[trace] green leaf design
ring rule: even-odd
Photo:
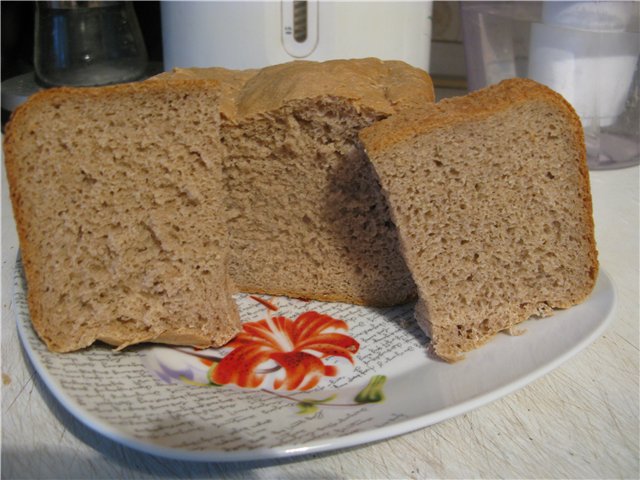
[[[318,407],[315,404],[302,401],[304,402],[299,402],[297,405],[299,409],[297,413],[301,415],[307,415],[316,413],[318,411]]]
[[[303,399],[302,402],[311,403],[316,404],[327,403],[335,399],[337,394],[333,394],[323,399]]]
[[[383,391],[383,387],[386,381],[386,376],[382,375],[374,375],[371,379],[368,384],[363,390],[359,392],[355,399],[356,403],[379,403],[384,401],[385,397]]]
[[[335,394],[330,396],[323,399],[304,399],[300,401],[297,405],[299,409],[298,414],[303,415],[317,413],[318,409],[317,405],[320,404],[327,403],[335,399],[336,395]]]

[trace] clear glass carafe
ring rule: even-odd
[[[147,52],[139,25],[131,2],[115,1],[37,1],[35,27],[34,60],[36,79],[42,86],[92,86],[134,81],[144,76],[147,65]]]

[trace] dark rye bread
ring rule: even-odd
[[[209,80],[175,80],[83,89],[60,88],[39,92],[15,112],[7,127],[4,148],[6,166],[27,281],[29,308],[35,329],[51,350],[65,352],[80,349],[99,339],[120,348],[145,341],[206,347],[224,344],[239,331],[239,321],[227,272],[229,251],[223,195],[216,101],[219,85]]]
[[[460,360],[465,352],[480,346],[496,334],[531,317],[551,314],[553,309],[570,307],[584,300],[592,291],[598,271],[589,182],[583,134],[579,118],[569,104],[555,92],[530,80],[513,79],[463,97],[443,101],[429,108],[393,116],[362,131],[360,137],[372,162],[387,199],[400,236],[403,255],[418,287],[419,298],[416,317],[431,337],[435,354],[449,361]]]
[[[259,70],[235,71],[219,68],[197,69],[178,69],[155,78],[213,78],[221,83],[221,138],[225,149],[224,170],[232,250],[230,270],[232,278],[242,291],[373,305],[392,305],[405,302],[416,297],[415,285],[398,249],[397,234],[369,163],[357,140],[358,131],[377,121],[409,108],[420,108],[434,101],[433,86],[427,73],[401,62],[363,59],[321,62],[296,61]]]

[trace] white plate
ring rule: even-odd
[[[275,352],[277,360],[316,369],[319,383],[308,391],[286,391],[286,382],[277,390],[287,371],[272,360],[257,366],[263,373],[255,378],[263,382],[256,388],[242,388],[236,385],[213,386],[209,381],[206,356],[221,358],[232,349],[196,351],[146,345],[115,354],[106,345],[71,354],[54,354],[48,351],[32,329],[26,303],[26,287],[21,264],[18,260],[15,277],[15,298],[20,336],[33,365],[53,394],[70,412],[89,427],[122,444],[149,453],[179,459],[218,461],[231,461],[276,458],[347,447],[383,439],[422,428],[474,409],[520,388],[561,364],[601,335],[612,317],[615,301],[613,285],[602,271],[593,294],[585,303],[543,320],[530,320],[521,325],[527,332],[519,337],[502,334],[481,349],[468,354],[466,360],[452,365],[427,356],[427,339],[412,321],[412,305],[389,309],[374,309],[334,303],[308,302],[279,297],[269,299],[277,311],[245,294],[236,297],[244,323],[270,318],[265,328],[286,322],[292,330],[263,342],[265,355]],[[307,353],[281,356],[296,327],[303,324],[316,330],[314,359]],[[217,373],[234,372],[230,356]],[[245,347],[244,358],[258,351],[254,343]],[[330,355],[319,358],[330,347],[345,357]],[[293,342],[300,345],[311,333],[301,333]],[[328,317],[313,317],[312,311],[320,312]],[[310,377],[306,375],[298,388],[303,387]],[[345,322],[332,322],[329,317]]]

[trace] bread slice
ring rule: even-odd
[[[462,359],[463,353],[482,345],[497,333],[533,316],[549,315],[554,308],[567,308],[584,300],[593,288],[598,270],[589,182],[582,128],[576,113],[562,97],[545,87],[527,79],[513,79],[463,97],[443,101],[430,108],[399,114],[363,130],[360,136],[390,204],[393,218],[400,235],[402,251],[418,288],[419,302],[416,312],[418,320],[430,336],[436,354],[447,361]]]
[[[227,274],[229,245],[222,196],[220,145],[218,136],[217,83],[209,80],[177,80],[80,89],[61,88],[39,92],[15,112],[7,128],[4,147],[6,166],[28,287],[28,301],[34,328],[52,351],[65,352],[80,349],[100,340],[121,348],[140,342],[156,342],[204,347],[224,344],[239,331],[239,317],[230,294],[234,291]]]
[[[398,249],[397,234],[369,163],[357,140],[359,130],[407,108],[421,107],[434,102],[433,86],[427,73],[401,62],[362,59],[321,62],[296,61],[259,70],[233,71],[219,68],[201,69],[178,69],[159,78],[213,78],[221,82],[223,93],[221,105],[222,139],[225,149],[224,173],[228,194],[229,227],[232,241],[231,276],[242,291],[373,305],[394,305],[416,298],[415,285]]]

